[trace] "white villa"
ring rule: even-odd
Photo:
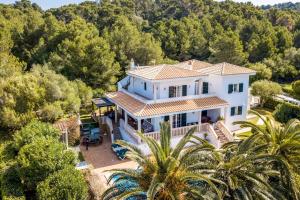
[[[241,127],[232,125],[233,122],[246,119],[248,107],[248,98],[249,76],[255,74],[255,71],[242,67],[226,63],[212,64],[196,60],[191,60],[172,65],[165,64],[153,66],[142,66],[142,67],[131,65],[131,69],[127,71],[127,76],[118,83],[118,91],[106,94],[107,99],[116,105],[114,119],[117,123],[123,139],[128,140],[143,147],[143,142],[136,133],[137,131],[141,132],[147,136],[158,140],[160,136],[160,122],[167,121],[171,124],[172,142],[174,146],[185,133],[191,128],[196,127],[196,134],[201,137],[205,138],[218,148],[225,142],[233,140],[232,131],[238,130]]]

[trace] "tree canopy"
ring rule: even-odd
[[[277,8],[263,9],[256,7],[249,3],[235,3],[231,1],[218,2],[211,0],[150,1],[124,0],[93,2],[84,2],[77,5],[73,4],[44,11],[29,1],[22,0],[10,5],[0,5],[0,18],[1,24],[0,37],[1,51],[0,74],[6,76],[21,69],[29,70],[36,64],[47,64],[55,71],[64,75],[71,80],[80,79],[90,86],[98,90],[98,94],[115,89],[114,85],[119,78],[123,76],[132,58],[139,65],[153,65],[172,60],[181,61],[189,59],[198,59],[213,62],[229,62],[235,64],[248,66],[258,62],[266,64],[267,68],[272,70],[272,81],[294,81],[299,74],[299,60],[300,34],[300,14],[289,9],[282,10]]]
[[[252,95],[261,97],[260,98],[261,104],[263,106],[267,99],[273,98],[274,97],[282,92],[281,86],[277,83],[266,80],[260,80],[258,81],[257,81],[252,84],[251,93]]]
[[[43,121],[52,122],[64,116],[75,114],[79,112],[80,105],[90,101],[92,94],[92,90],[80,81],[71,82],[61,75],[49,70],[47,66],[34,66],[29,72],[25,72],[8,77],[10,78],[3,79],[3,83],[0,87],[1,94],[0,97],[0,105],[1,103],[0,112],[1,114],[0,125],[5,128],[18,129],[35,118],[39,118]]]

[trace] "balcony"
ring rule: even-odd
[[[171,135],[172,139],[178,137],[183,137],[187,132],[193,128],[196,128],[195,133],[203,139],[205,138],[204,133],[207,133],[207,137],[206,139],[218,149],[221,145],[218,136],[215,132],[213,126],[207,123],[202,123],[204,124],[197,125],[193,125],[176,128],[172,128],[171,131]],[[120,122],[120,128],[124,129],[129,136],[134,140],[136,144],[142,144],[143,142],[141,138],[138,135],[136,130],[130,126],[125,124],[123,119],[121,119]],[[160,131],[156,131],[154,132],[144,133],[145,136],[148,137],[158,140],[160,139]]]

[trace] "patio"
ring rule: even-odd
[[[87,151],[85,145],[80,145],[80,149],[84,158],[87,163],[93,166],[93,168],[101,168],[105,167],[122,163],[129,162],[129,160],[127,159],[121,160],[117,158],[116,154],[112,151],[111,146],[111,140],[109,135],[104,135],[103,138],[103,143],[99,145],[90,145]]]

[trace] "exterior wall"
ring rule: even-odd
[[[187,96],[195,95],[195,81],[200,79],[204,81],[208,81],[208,77],[204,77],[186,79],[182,80],[175,80],[163,81],[159,83],[157,83],[158,89],[157,94],[159,94],[157,99],[164,99],[169,98],[169,87],[172,86],[178,86],[187,85]],[[209,92],[210,94],[210,90],[209,88]]]
[[[224,76],[214,75],[210,75],[209,77],[212,83],[214,83],[212,86],[214,91],[216,92],[216,96],[217,96],[223,99],[229,103],[229,107],[227,109],[226,115],[225,117],[224,115],[226,124],[231,130],[235,130],[239,128],[239,126],[233,126],[231,123],[235,121],[246,120],[247,113],[248,109],[248,99],[249,79],[249,75],[245,74],[246,75],[232,75]],[[228,85],[231,84],[240,84],[238,83],[243,83],[243,92],[239,93],[234,93],[228,94]],[[240,115],[230,116],[230,109],[231,107],[235,107],[237,106],[242,106],[242,115]]]
[[[139,78],[131,77],[131,81],[132,87],[130,92],[132,92],[140,95],[147,98],[148,99],[153,99],[153,83],[152,83],[148,81],[143,80]],[[146,90],[144,90],[144,83],[148,84]]]
[[[169,87],[172,86],[183,85],[187,85],[187,96],[191,96],[195,95],[195,81],[198,80],[209,83],[209,89],[208,93],[212,96],[217,96],[222,99],[223,99],[229,103],[229,105],[226,109],[226,111],[218,109],[214,111],[209,111],[208,114],[214,122],[221,114],[225,119],[225,123],[229,129],[234,130],[238,129],[238,126],[233,126],[231,123],[235,121],[246,120],[247,112],[249,108],[248,105],[249,95],[248,97],[249,83],[249,74],[234,75],[230,75],[224,76],[216,75],[210,74],[212,75],[194,78],[165,80],[163,81],[152,83],[152,82],[143,80],[139,78],[131,77],[126,77],[121,81],[123,86],[126,80],[130,79],[130,84],[127,90],[131,93],[135,93],[147,98],[148,99],[153,100],[156,92],[157,99],[169,99]],[[228,93],[228,84],[238,84],[243,82],[243,92],[239,93]],[[197,122],[200,116],[196,113],[190,112],[187,116],[187,123]],[[230,116],[230,111],[231,107],[236,107],[238,106],[242,106],[242,115]],[[152,122],[154,126],[154,130],[159,130],[159,123],[163,121],[163,117],[156,117]],[[144,82],[148,83],[147,84],[147,90],[144,90]],[[180,98],[171,98],[174,100],[180,100]],[[200,98],[202,89],[200,86]]]
[[[200,121],[199,120],[199,114],[201,114],[201,112],[196,111],[198,112],[193,112],[187,113],[187,123],[192,123]]]

